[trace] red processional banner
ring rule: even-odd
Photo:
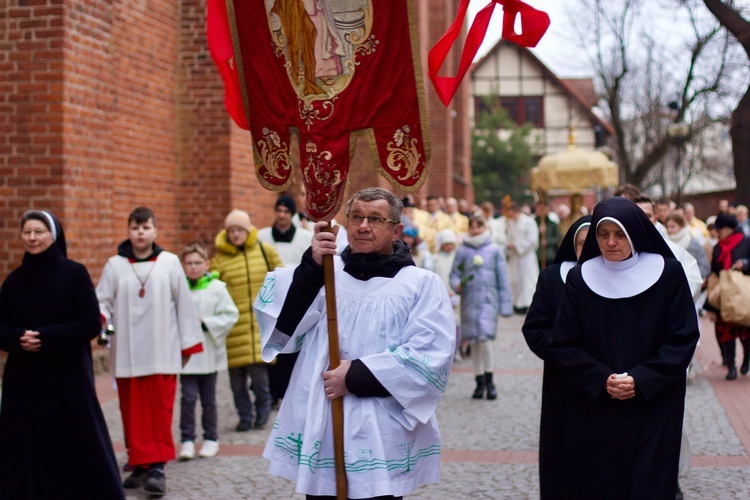
[[[237,124],[251,132],[257,177],[265,188],[276,191],[287,190],[292,181],[291,133],[298,135],[304,184],[307,192],[307,211],[314,220],[328,220],[340,209],[357,136],[366,135],[380,172],[399,190],[410,192],[417,190],[426,179],[429,154],[428,130],[415,21],[412,0],[208,0],[208,41],[211,52],[225,82],[227,109]]]

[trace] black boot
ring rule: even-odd
[[[720,350],[722,358],[722,366],[728,366],[728,363],[726,349],[726,343],[722,342],[718,342],[718,334],[717,336],[717,340]]]
[[[736,341],[733,339],[729,342],[724,343],[728,364],[728,371],[726,376],[726,380],[733,380],[737,378],[737,370],[735,365],[736,349]]]
[[[475,377],[477,386],[472,396],[473,399],[483,399],[486,385],[485,382],[485,375],[479,375]]]
[[[485,377],[484,375],[486,385],[487,393],[487,400],[495,400],[497,397],[497,391],[495,386],[493,382],[493,372],[485,372]]]
[[[741,366],[740,371],[742,375],[747,375],[750,370],[750,339],[746,339],[741,341],[743,348],[743,361]]]

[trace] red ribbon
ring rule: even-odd
[[[438,42],[431,49],[428,56],[428,74],[438,95],[445,106],[448,106],[470,66],[485,37],[492,14],[497,3],[503,6],[503,20],[502,37],[524,47],[535,47],[544,35],[550,24],[548,13],[536,9],[518,0],[493,0],[478,12],[469,30],[461,57],[456,77],[437,76],[453,44],[460,35],[470,0],[461,0],[455,20]],[[515,19],[520,14],[523,34],[517,34],[514,29]]]

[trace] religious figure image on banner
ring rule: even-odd
[[[270,28],[275,48],[284,52],[287,72],[299,98],[308,102],[315,100],[328,100],[336,95],[348,85],[355,71],[356,63],[355,53],[360,47],[365,46],[363,53],[374,48],[375,40],[369,38],[372,27],[372,0],[266,0]]]
[[[369,0],[208,0],[208,40],[212,55],[225,81],[227,107],[238,125],[251,131],[256,174],[263,187],[277,191],[286,190],[294,180],[291,154],[292,134],[298,136],[308,212],[314,220],[329,220],[342,204],[350,162],[357,137],[366,136],[378,170],[396,189],[414,193],[426,179],[429,156],[429,142],[422,76],[412,0],[373,1]]]

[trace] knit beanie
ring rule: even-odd
[[[440,246],[450,243],[456,245],[456,236],[454,231],[450,229],[444,229],[438,233],[438,241]]]
[[[246,230],[249,234],[251,232],[252,228],[250,217],[248,213],[244,211],[237,209],[233,209],[227,216],[225,220],[224,225],[225,229],[229,229],[231,226],[236,226]]]
[[[277,199],[274,209],[280,206],[287,207],[293,216],[296,212],[296,204],[294,200],[291,196],[282,196]]]

